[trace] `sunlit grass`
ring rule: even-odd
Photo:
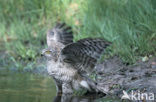
[[[87,37],[99,37],[107,39],[113,43],[110,50],[111,55],[118,55],[126,62],[132,63],[136,62],[139,58],[144,56],[155,55],[156,53],[156,9],[154,0],[97,0],[99,1],[91,0],[64,0],[66,1],[58,0],[0,0],[0,42],[2,46],[0,49],[1,51],[5,51],[10,56],[11,60],[16,61],[16,63],[20,63],[21,60],[27,63],[34,62],[39,55],[41,49],[45,47],[46,37],[45,39],[46,30],[50,28],[57,22],[65,22],[69,25],[73,27],[75,41]]]
[[[103,37],[113,42],[113,46],[112,47],[113,53],[120,56],[124,61],[131,62],[135,62],[139,57],[152,54],[152,56],[155,52],[156,40],[156,34],[155,36],[156,30],[156,22],[155,24],[156,18],[156,11],[153,6],[151,1],[149,0],[127,0],[123,2],[123,0],[100,0],[97,2],[93,0],[90,0],[88,5],[92,7],[87,10],[86,14],[85,21],[83,22],[85,26],[85,30],[86,34],[96,37]]]

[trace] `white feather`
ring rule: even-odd
[[[80,82],[81,87],[82,85],[83,87],[89,89],[87,90],[91,90],[87,82],[83,80]]]

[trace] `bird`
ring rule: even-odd
[[[90,90],[90,88],[88,84],[78,73],[78,71],[70,66],[66,67],[64,63],[55,60],[56,57],[54,56],[56,55],[55,51],[52,51],[51,48],[46,48],[48,49],[44,49],[42,52],[47,59],[47,69],[50,76],[52,76],[55,81],[55,82],[57,86],[57,90],[61,95],[61,92],[66,93],[73,93],[73,88],[77,90],[81,88],[79,87],[81,86],[89,90]],[[80,83],[80,86],[79,85]]]
[[[59,92],[61,92],[66,94],[71,93],[73,93],[73,89],[78,90],[82,88],[86,89],[89,91],[95,91],[95,89],[93,89],[93,86],[96,86],[96,82],[95,82],[89,78],[89,75],[95,71],[95,67],[99,58],[100,58],[103,53],[107,47],[111,45],[111,42],[101,38],[87,38],[81,39],[76,42],[73,41],[73,35],[72,28],[68,26],[64,23],[57,23],[55,27],[47,31],[47,35],[46,36],[48,48],[43,49],[42,51],[42,55],[47,57],[47,70],[50,76],[52,76],[55,81],[58,93]]]

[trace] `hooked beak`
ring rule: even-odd
[[[45,54],[45,49],[43,49],[40,54],[40,55],[42,58]]]
[[[41,51],[40,56],[43,57],[44,55],[43,51],[42,53]]]

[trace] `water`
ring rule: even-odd
[[[0,102],[95,102],[96,100],[100,100],[95,97],[93,98],[94,95],[84,96],[78,96],[66,95],[62,95],[56,96],[56,91],[55,84],[52,79],[50,77],[37,74],[27,73],[14,72],[5,70],[0,70]],[[109,98],[105,98],[98,102],[119,102],[121,101],[117,101],[115,100],[117,99]],[[113,101],[114,99],[115,101]]]
[[[47,77],[35,74],[11,72],[9,71],[0,70],[0,102],[52,102],[52,101],[56,95],[56,91],[54,82],[53,81],[50,77]]]

